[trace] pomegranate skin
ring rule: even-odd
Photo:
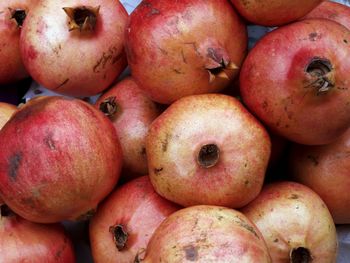
[[[139,252],[145,249],[153,233],[163,220],[178,209],[179,207],[158,195],[154,190],[148,176],[144,176],[131,181],[122,186],[112,193],[108,198],[98,209],[90,223],[90,238],[93,257],[95,263],[125,263],[134,262]],[[110,227],[122,226],[122,230],[126,232],[128,236],[126,242],[116,243],[114,239],[113,231],[111,232]],[[115,244],[124,245],[119,251]],[[120,237],[124,236],[119,233],[116,237]]]
[[[223,207],[202,205],[182,209],[174,213],[162,222],[153,235],[147,248],[145,258],[140,261],[145,263],[166,262],[176,263],[193,261],[202,263],[209,262],[252,263],[250,262],[268,263],[272,262],[264,240],[257,228],[241,213],[232,209]]]
[[[283,263],[287,262],[296,263],[300,262],[335,263],[337,254],[337,240],[336,229],[333,221],[328,209],[320,197],[308,187],[294,182],[279,182],[265,186],[257,198],[241,210],[256,226],[264,237],[272,259],[273,263]],[[302,255],[303,262],[298,255],[300,251]]]
[[[119,1],[115,0],[102,1],[98,0],[68,0],[64,1],[48,0],[39,0],[38,4],[32,9],[31,14],[26,20],[22,28],[20,49],[24,64],[33,79],[45,87],[57,93],[73,96],[89,96],[97,94],[107,88],[117,78],[127,65],[124,49],[124,32],[128,16],[127,12]],[[63,8],[70,7],[81,7],[84,6],[95,8],[100,7],[96,20],[95,28],[91,31],[69,30],[69,19]]]
[[[147,97],[137,84],[132,77],[127,77],[115,85],[106,92],[100,96],[95,105],[99,109],[107,115],[113,123],[115,128],[122,148],[123,156],[123,177],[130,179],[134,176],[147,174],[148,170],[145,143],[149,126],[152,122],[160,113],[160,111],[155,103]]]
[[[29,76],[23,64],[20,54],[19,42],[21,29],[15,19],[12,19],[13,14],[14,10],[19,9],[24,10],[28,14],[29,10],[32,8],[31,5],[34,5],[36,1],[32,0],[10,0],[6,1],[1,1],[0,4],[0,73],[0,85],[16,82]]]
[[[2,148],[0,152],[0,195],[6,204],[16,213],[28,220],[41,223],[50,223],[67,220],[83,219],[91,213],[102,199],[112,191],[119,178],[122,162],[122,153],[116,133],[110,121],[92,106],[81,100],[52,96],[54,97],[42,97],[32,100],[18,110],[0,132],[0,144]]]
[[[336,2],[328,1],[323,1],[322,3],[315,8],[309,13],[304,17],[301,19],[306,19],[319,18],[328,19],[339,23],[350,29],[350,7]]]
[[[8,103],[0,102],[0,131],[1,129],[11,117],[15,112],[17,109],[18,108],[14,105]]]
[[[313,146],[293,145],[289,158],[289,170],[293,179],[311,188],[323,199],[330,211],[336,224],[350,224],[350,197],[349,193],[350,185],[350,158],[349,154],[350,150],[350,129],[347,132],[334,142],[330,144],[321,146]]]
[[[247,36],[246,27],[227,0],[212,0],[206,1],[202,0],[164,1],[150,0],[142,2],[130,16],[126,32],[126,49],[129,65],[134,78],[153,100],[160,103],[169,104],[184,96],[198,94],[218,92],[226,87],[237,74],[246,53],[247,45]]]
[[[0,233],[1,237],[0,242],[0,255],[1,253],[0,263],[16,263],[20,262],[37,263],[72,263],[76,262],[73,245],[60,224],[52,224],[48,225],[33,223],[15,215],[0,216]]]
[[[225,206],[235,208],[242,207],[255,198],[261,190],[271,150],[271,144],[269,136],[264,128],[235,98],[219,94],[205,94],[184,97],[170,105],[151,125],[147,138],[146,147],[150,178],[155,190],[162,196],[183,206],[188,206],[204,204]]]
[[[241,94],[246,106],[264,123],[274,132],[290,140],[301,144],[316,145],[330,143],[346,131],[350,123],[350,84],[349,79],[350,61],[343,58],[350,56],[350,31],[343,26],[333,21],[322,19],[311,19],[298,22],[276,29],[261,39],[251,51],[245,61],[240,74],[240,86]]]
[[[304,16],[322,2],[322,0],[295,0],[291,1],[271,0],[266,0],[262,1],[258,0],[231,0],[238,12],[246,19],[254,24],[268,26],[280,26],[294,21]]]

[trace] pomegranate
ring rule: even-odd
[[[151,182],[159,194],[168,199],[183,206],[189,206],[201,204],[220,205],[235,208],[242,207],[255,198],[261,190],[270,154],[271,146],[270,139],[266,131],[256,119],[235,98],[219,94],[204,94],[188,96],[180,99],[171,105],[151,124],[146,144],[146,148]]]
[[[347,132],[334,142],[330,144],[321,146],[313,146],[293,145],[291,152],[289,169],[293,179],[311,188],[324,200],[332,215],[336,224],[350,224],[350,197],[349,193],[350,185],[350,176],[349,172],[350,168],[350,128]]]
[[[151,184],[148,176],[143,176],[123,185],[110,195],[106,201],[100,206],[90,223],[90,239],[93,257],[95,263],[106,263],[110,262],[127,263],[134,262],[139,252],[145,250],[150,238],[155,230],[164,219],[178,209],[176,205],[160,197],[154,190]]]
[[[111,119],[117,132],[119,140],[121,144],[123,155],[123,167],[126,172],[122,173],[128,176],[138,174],[147,174],[148,172],[146,153],[145,146],[146,136],[148,132],[148,128],[152,121],[161,113],[154,102],[148,98],[135,82],[132,77],[128,77],[119,82],[105,93],[99,97],[95,105],[106,115]]]
[[[337,240],[336,229],[334,223],[327,207],[318,195],[306,186],[297,183],[285,181],[266,185],[263,189],[259,196],[252,202],[241,210],[257,227],[262,234],[266,242],[271,256],[274,263],[283,263],[287,262],[294,263],[309,263],[313,262],[322,263],[335,263],[337,252]]]
[[[302,144],[316,145],[330,143],[346,131],[350,123],[350,81],[348,72],[350,72],[350,60],[343,59],[350,55],[350,31],[338,23],[324,19],[310,19],[294,23],[275,30],[263,37],[250,52],[245,61],[240,74],[240,87],[243,100],[248,108],[274,132],[292,141]]]
[[[113,126],[109,120],[100,112],[84,101],[54,96],[38,98],[27,103],[17,111],[0,132],[0,195],[8,206],[16,213],[28,220],[41,223],[48,223],[66,220],[84,219],[89,216],[104,197],[111,192],[117,182],[120,173],[122,158],[119,142]]]
[[[174,213],[164,220],[156,230],[150,241],[146,251],[145,256],[140,253],[139,257],[143,263],[164,262],[171,262],[175,263],[182,262],[218,262],[247,263],[256,262],[263,263],[272,262],[264,240],[261,234],[255,226],[241,213],[232,209],[216,206],[201,205],[182,209]]]
[[[0,218],[0,252],[1,256],[0,261],[2,263],[13,263],[24,262],[39,263],[43,262],[48,263],[75,263],[75,258],[74,249],[72,243],[66,234],[61,224],[44,225],[30,222],[14,214],[5,206],[1,206],[0,209],[1,213]]]
[[[49,89],[59,93],[74,96],[88,96],[96,94],[107,88],[126,67],[126,59],[124,51],[124,32],[128,16],[126,11],[120,2],[116,0],[68,0],[64,1],[48,0],[39,0],[38,4],[31,9],[31,14],[24,23],[20,39],[21,43],[20,48],[25,66],[32,77],[39,83]]]
[[[16,106],[12,105],[12,104],[0,102],[0,131],[1,129],[11,117],[16,110],[17,110]],[[3,201],[0,196],[0,205],[3,204]]]
[[[271,26],[278,26],[292,22],[304,16],[322,2],[322,0],[294,0],[290,1],[272,0],[230,0],[234,5],[239,13],[246,19],[251,22],[258,25]]]
[[[177,1],[167,0],[163,1],[153,0],[141,1],[130,17],[126,32],[126,49],[129,65],[134,78],[153,100],[165,104],[169,104],[182,97],[188,95],[217,92],[224,89],[237,74],[245,55],[247,46],[247,34],[245,26],[228,1],[224,0],[187,0]]]
[[[302,19],[318,18],[322,18],[332,20],[341,24],[350,29],[350,7],[343,4],[338,3],[330,1],[324,1],[304,17]]]
[[[29,76],[25,69],[20,54],[19,41],[21,28],[28,12],[35,4],[36,0],[10,0],[6,1],[0,1],[0,85],[15,82]]]
[[[7,103],[1,102],[0,103],[0,131],[1,129],[11,117],[17,109],[17,108],[15,105]]]

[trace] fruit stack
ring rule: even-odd
[[[0,262],[89,262],[79,255],[78,243],[85,242],[94,262],[175,262],[212,262],[263,263],[267,262],[318,263],[344,263],[349,261],[350,253],[340,253],[336,225],[350,224],[350,196],[348,192],[350,177],[350,7],[336,2],[317,0],[292,1],[222,0],[142,0],[129,15],[121,2],[114,0],[13,0],[0,2],[0,85],[7,85],[27,78],[53,92],[54,96],[37,96],[20,105],[0,104]],[[248,48],[248,26],[264,26],[269,32]],[[79,237],[70,230],[68,222],[80,222]]]

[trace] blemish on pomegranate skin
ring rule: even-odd
[[[154,173],[157,175],[159,175],[163,170],[162,166],[161,168],[154,168]]]
[[[52,136],[53,135],[49,134],[44,138],[44,143],[48,146],[50,150],[55,150],[56,148],[55,144],[52,138]]]
[[[16,153],[12,155],[9,159],[9,165],[8,174],[10,178],[11,181],[16,181],[18,173],[18,170],[21,164],[22,158],[23,158],[23,154],[20,152],[16,152]]]
[[[36,59],[38,54],[34,47],[31,45],[28,47],[27,53],[27,57],[32,60],[35,60]]]
[[[319,162],[316,156],[310,155],[308,155],[307,158],[308,159],[315,165],[313,166],[317,166],[319,163]]]
[[[312,41],[316,41],[318,37],[318,34],[315,32],[313,32],[309,34],[309,40]]]
[[[60,88],[66,84],[68,83],[69,79],[68,77],[67,79],[66,79],[60,84],[55,88],[53,89],[56,90]]]
[[[191,245],[188,246],[184,247],[185,256],[187,260],[192,261],[196,261],[198,257],[198,248]]]

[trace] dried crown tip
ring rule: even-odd
[[[69,18],[68,24],[69,30],[69,31],[73,31],[74,30],[79,29],[79,31],[93,31],[96,25],[97,19],[98,13],[99,15],[100,6],[95,7],[91,7],[83,6],[81,7],[72,8],[70,7],[64,7],[63,9]]]
[[[229,80],[230,78],[226,71],[227,70],[234,70],[238,69],[238,66],[234,63],[230,61],[225,61],[227,60],[222,59],[222,61],[220,62],[218,67],[212,68],[206,68],[209,74],[209,82],[211,83],[217,78],[225,79]]]

